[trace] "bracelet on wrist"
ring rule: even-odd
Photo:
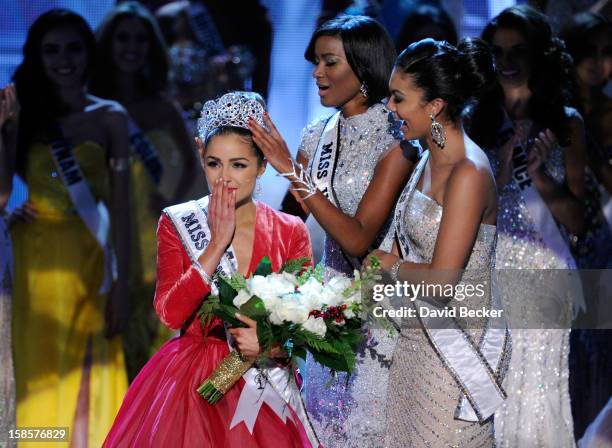
[[[301,163],[296,162],[290,158],[290,162],[292,166],[292,171],[283,173],[278,173],[279,176],[287,178],[294,186],[290,187],[290,190],[296,192],[303,192],[307,194],[301,198],[303,199],[307,199],[312,196],[315,195],[318,190],[311,177]],[[299,167],[299,173],[297,172]]]
[[[390,278],[394,281],[398,281],[399,271],[400,267],[405,262],[400,258],[392,265],[389,271]]]

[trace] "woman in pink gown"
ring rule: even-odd
[[[305,226],[300,219],[276,211],[252,198],[256,180],[265,171],[265,162],[245,125],[249,117],[263,122],[259,95],[234,92],[206,105],[200,124],[200,156],[213,195],[165,209],[159,222],[158,237],[157,287],[154,301],[155,309],[163,323],[173,329],[181,329],[181,335],[166,343],[141,371],[132,384],[105,442],[104,447],[144,446],[201,447],[310,447],[319,445],[303,414],[289,405],[289,416],[263,401],[252,426],[242,420],[235,424],[239,400],[246,383],[243,377],[216,404],[211,405],[198,395],[197,389],[230,352],[223,321],[216,319],[203,331],[197,312],[202,302],[211,292],[211,276],[229,258],[242,274],[251,274],[265,255],[269,258],[274,270],[278,271],[285,261],[302,257],[312,258],[310,240]],[[254,357],[260,351],[255,328],[230,329],[237,348],[243,356]],[[222,105],[237,112],[230,120],[214,118],[215,108]],[[191,249],[199,246],[201,251],[197,253]],[[271,356],[282,355],[278,349]],[[255,404],[248,403],[250,413]]]

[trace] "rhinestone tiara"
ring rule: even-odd
[[[198,123],[198,135],[202,140],[206,140],[207,136],[215,129],[226,126],[231,126],[249,129],[248,124],[249,118],[253,118],[258,124],[268,130],[263,118],[264,108],[252,92],[231,92],[222,96],[216,100],[207,101],[204,105]]]

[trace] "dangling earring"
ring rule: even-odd
[[[262,186],[260,180],[260,176],[258,176],[256,181],[256,185],[254,193],[254,197],[260,197],[262,193]]]
[[[444,148],[446,139],[444,129],[442,125],[438,122],[433,114],[430,114],[431,124],[431,135],[434,142],[442,149]]]
[[[362,83],[360,87],[360,91],[363,97],[366,98],[368,97],[368,91],[366,86],[365,83]]]

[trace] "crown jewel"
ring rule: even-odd
[[[249,118],[253,118],[259,125],[267,129],[263,118],[264,108],[260,102],[255,99],[254,95],[248,92],[232,92],[224,95],[218,99],[207,101],[204,105],[198,123],[198,134],[201,139],[205,140],[209,133],[217,128],[225,126],[233,126],[243,128],[249,130],[248,123]]]

